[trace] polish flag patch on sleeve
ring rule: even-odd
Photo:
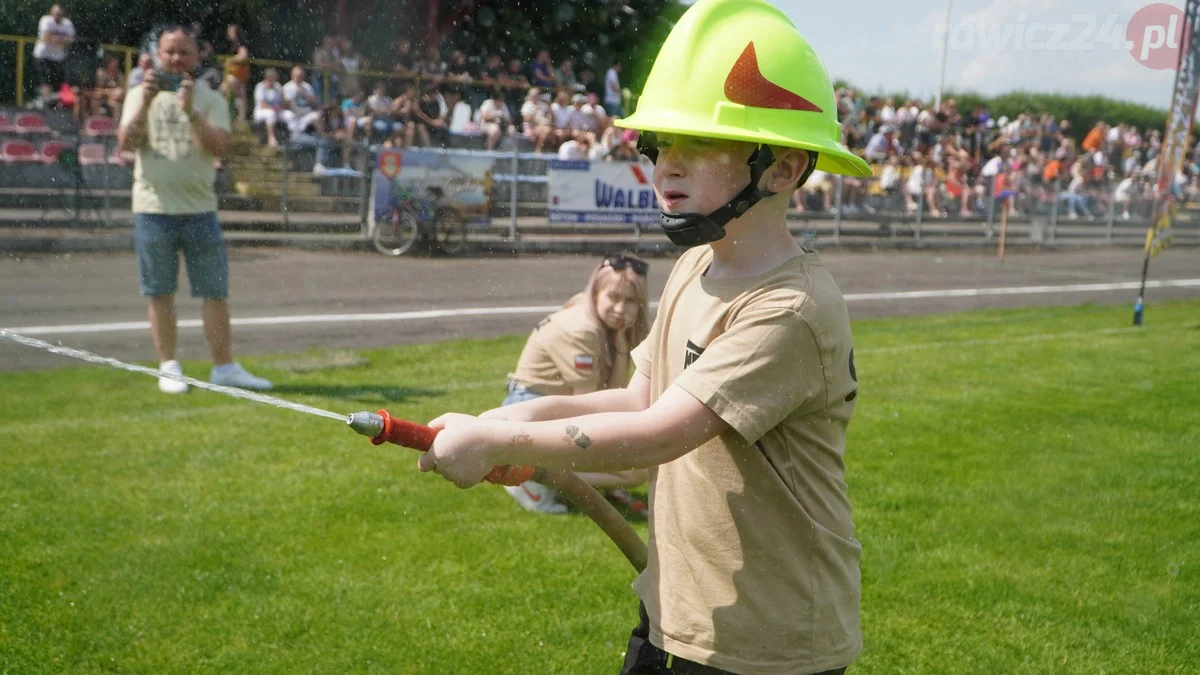
[[[584,355],[577,355],[574,360],[575,368],[581,371],[592,371],[594,367],[594,359],[592,356]]]

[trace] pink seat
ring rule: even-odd
[[[45,124],[45,119],[40,113],[34,112],[21,112],[15,115],[12,124],[12,130],[19,134],[46,134],[51,133],[51,129]]]
[[[0,133],[10,132],[14,130],[11,125],[10,120],[7,114],[8,113],[0,112]]]
[[[48,164],[52,164],[58,161],[59,157],[63,151],[71,147],[71,144],[60,141],[44,141],[40,147],[40,156],[43,162]]]
[[[79,146],[79,160],[81,165],[101,165],[109,163],[108,154],[104,145],[99,143],[84,143]]]
[[[41,157],[32,143],[25,140],[5,140],[0,145],[0,161],[7,163],[27,163],[42,162]]]
[[[85,120],[83,131],[83,135],[89,137],[108,137],[115,136],[117,131],[117,122],[113,118],[102,116],[92,116]]]

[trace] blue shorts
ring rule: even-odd
[[[502,407],[542,397],[542,395],[533,391],[518,383],[510,380],[507,385],[507,395],[502,403]]]
[[[228,267],[227,248],[215,211],[197,214],[171,215],[135,213],[133,217],[134,225],[134,242],[139,266],[141,293],[146,296],[163,296],[176,294],[178,282],[179,250],[183,251],[192,297],[224,300],[228,295]]]

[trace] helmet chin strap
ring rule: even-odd
[[[761,200],[779,193],[757,188],[761,178],[774,163],[776,158],[768,145],[759,145],[747,160],[747,164],[750,168],[750,182],[728,202],[709,214],[691,213],[672,214],[661,210],[660,223],[669,240],[677,246],[692,247],[720,240],[726,235],[725,227],[728,223],[741,216]],[[809,162],[800,180],[802,186],[816,166],[817,153],[809,151]],[[639,149],[653,161],[657,161],[657,148],[652,139],[648,139],[649,143]]]

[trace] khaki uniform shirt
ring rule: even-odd
[[[633,584],[650,616],[651,642],[677,656],[734,672],[759,674],[812,673],[849,665],[861,651],[859,543],[855,540],[843,460],[846,428],[854,409],[857,389],[848,312],[840,290],[815,253],[806,252],[771,271],[751,278],[711,279],[703,276],[712,260],[711,248],[698,246],[681,256],[668,281],[649,337],[632,352],[635,366],[650,378],[652,402],[673,384],[682,387],[731,425],[730,430],[684,456],[651,470],[649,565]]]
[[[586,304],[581,302],[558,311],[543,319],[532,332],[522,352],[515,372],[508,377],[540,395],[571,395],[604,389],[609,370],[606,366],[606,328],[590,314]],[[622,387],[627,383],[630,366],[627,350],[619,341],[613,368],[627,376],[617,379]]]

